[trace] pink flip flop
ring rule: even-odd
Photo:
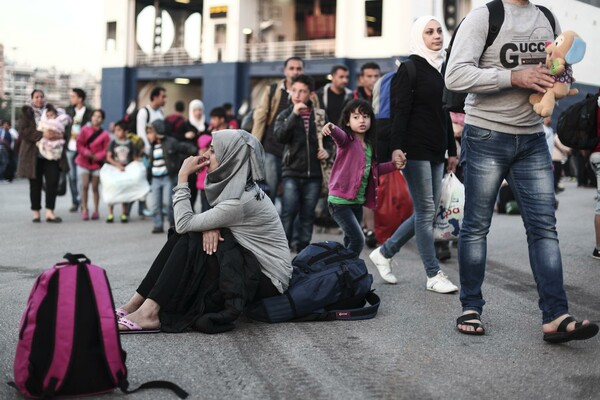
[[[115,308],[115,313],[118,318],[122,318],[129,314],[127,311],[121,308],[117,308],[116,310]]]
[[[160,328],[156,329],[157,328],[151,329],[144,329],[138,324],[124,317],[118,319],[118,325],[122,325],[128,328],[128,330],[119,330],[119,334],[132,334],[153,333],[159,333],[161,332]]]

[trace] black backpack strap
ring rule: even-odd
[[[88,146],[89,147],[94,141],[103,131],[101,128],[97,130],[96,130],[92,136],[90,136],[86,142],[86,146]]]
[[[554,36],[554,37],[558,37],[556,30],[556,22],[554,16],[551,11],[547,8],[541,5],[536,5],[537,8],[544,13],[545,16],[548,20],[551,25]]]
[[[416,67],[411,59],[407,59],[404,63],[406,65],[408,74],[409,81],[413,92],[414,92],[416,85]]]
[[[187,392],[177,385],[171,382],[167,381],[151,381],[144,383],[138,387],[129,391],[128,386],[128,382],[125,380],[123,384],[120,386],[120,390],[125,394],[129,394],[137,392],[140,390],[149,389],[166,389],[170,390],[176,394],[180,399],[186,399],[189,395]]]
[[[270,85],[268,100],[268,110],[267,115],[269,118],[271,111],[271,103],[274,95],[276,91],[279,84],[279,82],[277,82]]]
[[[489,11],[489,17],[488,32],[486,42],[482,54],[493,44],[500,30],[504,20],[504,6],[502,0],[494,0],[486,4]]]

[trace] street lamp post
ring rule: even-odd
[[[18,47],[12,47],[13,52],[12,73],[12,86],[10,96],[10,103],[11,123],[11,127],[15,128],[16,112],[15,96],[16,82],[16,54]]]

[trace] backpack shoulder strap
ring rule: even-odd
[[[408,59],[403,63],[406,65],[410,84],[412,91],[414,91],[416,86],[416,68],[413,61],[409,59]]]
[[[123,393],[128,394],[134,393],[146,389],[166,389],[170,390],[181,399],[186,399],[189,395],[186,391],[174,383],[167,381],[150,381],[142,384],[138,387],[134,389],[128,389],[129,382],[125,379],[121,384],[120,389]]]
[[[489,17],[488,32],[485,46],[482,53],[483,53],[492,45],[496,38],[500,30],[504,20],[504,6],[502,0],[494,0],[486,4],[489,11]]]
[[[550,23],[555,37],[557,36],[556,27],[556,22],[554,16],[550,10],[544,6],[540,5],[536,5],[537,8],[544,13],[544,14]]]
[[[54,348],[51,350],[54,355],[44,377],[43,386],[45,389],[46,394],[53,395],[63,384],[68,370],[73,349],[75,326],[75,312],[78,271],[77,266],[69,266],[58,269],[58,281],[56,309],[57,314],[55,335],[54,340]]]
[[[271,103],[276,91],[279,84],[279,82],[278,82],[271,84],[269,89],[268,104],[268,110],[267,115],[270,115],[271,113]]]

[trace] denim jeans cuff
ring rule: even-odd
[[[543,314],[543,318],[542,323],[545,324],[549,323],[558,318],[566,314],[569,314],[568,309],[569,308],[562,308],[562,307],[558,309],[550,312],[544,313]]]

